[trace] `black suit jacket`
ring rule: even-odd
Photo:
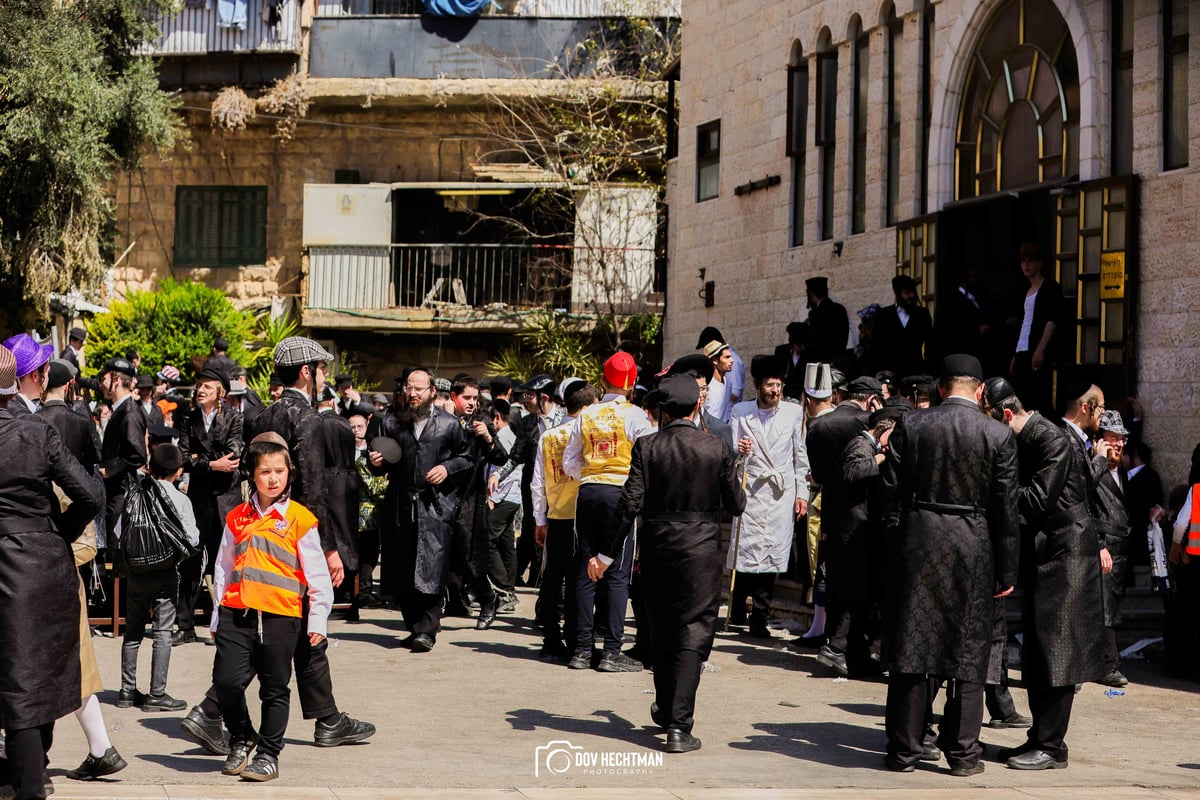
[[[793,364],[793,350],[791,344],[782,344],[775,347],[775,357],[785,365],[786,371],[784,379],[783,396],[789,398],[799,400],[803,399],[805,374],[807,361],[807,351]]]
[[[18,419],[33,416],[34,412],[30,411],[23,399],[19,396],[13,396],[7,408],[9,412],[13,417]]]
[[[348,422],[332,410],[319,413],[324,432],[324,461],[326,478],[327,516],[320,524],[330,529],[336,541],[338,553],[348,574],[357,571],[359,565],[357,544],[359,487],[355,461],[357,455],[353,432]]]
[[[849,321],[846,309],[841,305],[827,298],[809,311],[808,320],[810,327],[810,339],[807,349],[810,361],[831,363],[846,353],[849,334]]]
[[[984,344],[980,328],[985,322],[985,314],[981,300],[979,308],[957,288],[940,295],[937,310],[937,317],[934,324],[935,334],[935,355],[939,358],[949,354],[961,353],[973,355],[985,361]]]
[[[124,483],[128,475],[134,474],[148,462],[146,445],[147,425],[146,416],[136,396],[131,394],[114,410],[106,426],[102,442],[100,466],[106,471],[104,482],[107,495],[106,510],[106,527],[109,534],[114,534],[117,519],[123,508],[125,497]]]
[[[932,339],[933,326],[929,310],[919,305],[910,311],[910,318],[907,326],[902,325],[895,304],[882,309],[876,317],[872,341],[872,353],[881,368],[894,371],[900,376],[923,374],[927,371],[924,347]]]
[[[59,358],[67,361],[73,365],[78,371],[80,367],[75,351],[69,346],[66,346],[59,355]]]
[[[214,418],[209,431],[204,429],[202,411],[194,406],[175,416],[175,424],[180,434],[179,445],[185,456],[185,467],[190,474],[189,495],[195,504],[215,502],[215,498],[234,493],[240,487],[241,473],[237,471],[227,473],[210,470],[210,463],[230,454],[240,459],[244,448],[243,417],[237,410],[225,407]],[[226,512],[234,506],[227,504]]]
[[[100,441],[98,432],[89,419],[83,417],[77,413],[63,401],[55,399],[44,402],[36,417],[45,421],[56,429],[64,445],[90,475],[100,460]]]

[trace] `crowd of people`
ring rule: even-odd
[[[327,747],[366,740],[376,728],[345,713],[335,701],[325,636],[331,613],[355,622],[365,608],[397,608],[408,632],[399,644],[418,654],[434,649],[444,615],[472,616],[481,631],[518,606],[517,586],[536,586],[541,658],[577,670],[654,673],[653,721],[665,731],[667,752],[692,751],[696,692],[715,637],[725,569],[730,571],[728,624],[767,638],[776,582],[783,573],[800,574],[813,609],[811,628],[796,639],[830,669],[851,679],[888,679],[886,768],[902,772],[945,756],[954,776],[982,772],[981,724],[1029,729],[1027,744],[1002,755],[1012,769],[1064,768],[1066,732],[1077,684],[1125,685],[1115,633],[1133,564],[1148,564],[1159,589],[1177,580],[1168,614],[1168,650],[1180,664],[1194,664],[1200,645],[1179,620],[1200,593],[1200,504],[1178,489],[1165,510],[1134,398],[1122,416],[1090,382],[1059,388],[1060,414],[1045,413],[1060,301],[1033,245],[1020,250],[1029,291],[1013,324],[1013,351],[1003,358],[968,275],[935,321],[906,277],[894,280],[895,304],[862,309],[856,337],[823,277],[808,280],[808,319],[787,325],[787,343],[745,364],[718,329],[702,330],[695,348],[652,376],[624,351],[607,358],[598,386],[573,376],[443,377],[422,366],[403,369],[390,396],[361,394],[350,376],[326,374],[335,357],[312,339],[293,336],[276,346],[268,398],[257,396],[219,338],[185,396],[177,367],[143,370],[135,352],[107,361],[95,381],[78,375],[87,333],[75,328],[61,357],[23,333],[0,346],[0,433],[18,455],[0,466],[0,580],[37,589],[0,595],[0,717],[6,733],[7,776],[18,798],[43,797],[54,721],[74,711],[88,737],[89,755],[68,777],[89,781],[127,766],[105,733],[80,565],[95,576],[121,544],[132,493],[159,492],[189,544],[177,563],[129,576],[119,706],[181,713],[188,705],[167,693],[171,650],[207,639],[216,644],[212,687],[182,718],[183,732],[225,760],[223,773],[259,782],[277,777],[294,670],[303,717],[314,722],[314,742]],[[1006,600],[1021,588],[1022,668],[1031,715],[1020,714],[1007,685]],[[148,627],[154,646],[148,694],[139,691],[135,661]],[[253,730],[244,691],[258,678],[262,724]],[[621,649],[630,599],[638,637],[632,650]],[[933,702],[944,688],[947,702],[935,735]]]

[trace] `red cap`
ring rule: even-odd
[[[625,352],[617,352],[605,362],[603,369],[605,381],[611,386],[625,390],[632,388],[636,384],[637,374],[637,368],[633,357]]]

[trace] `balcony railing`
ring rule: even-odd
[[[182,11],[159,19],[160,38],[141,47],[139,53],[156,56],[191,55],[214,53],[299,53],[301,49],[301,0],[186,0]]]
[[[498,0],[486,6],[480,16],[507,17],[577,18],[582,19],[616,17],[678,18],[681,13],[681,0]],[[424,0],[318,0],[317,17],[420,15],[424,9]]]

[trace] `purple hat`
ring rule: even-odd
[[[16,360],[18,378],[28,375],[50,361],[53,356],[54,347],[50,344],[40,345],[27,333],[22,333],[11,337],[3,342],[3,346],[12,352]]]

